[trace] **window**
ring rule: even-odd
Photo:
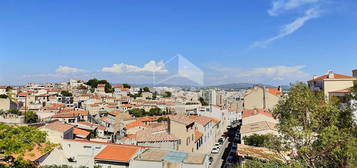
[[[83,146],[83,148],[91,148],[91,146]]]

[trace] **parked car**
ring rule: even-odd
[[[211,152],[213,154],[218,154],[219,152],[219,148],[215,147],[214,147]]]

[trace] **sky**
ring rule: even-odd
[[[0,5],[0,85],[20,85],[29,82],[60,82],[72,79],[81,79],[86,80],[94,77],[108,80],[113,83],[147,83],[160,82],[174,84],[187,84],[187,80],[204,85],[211,85],[243,82],[282,85],[297,81],[305,81],[311,79],[313,75],[322,75],[331,70],[337,73],[351,75],[351,69],[357,69],[357,2],[353,0],[196,0],[108,0],[104,1],[94,0],[63,0],[59,1],[45,0],[15,0],[9,1],[1,0]],[[181,66],[179,58],[183,58],[191,63]]]

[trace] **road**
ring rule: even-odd
[[[211,165],[211,168],[217,168],[221,167],[222,163],[222,158],[225,150],[228,146],[229,143],[228,138],[226,138],[221,148],[220,149],[218,154],[210,154],[209,156],[213,158],[213,161]]]
[[[230,150],[233,143],[236,143],[234,142],[234,138],[236,134],[236,133],[240,133],[240,126],[237,126],[228,130],[228,135],[229,135],[225,140],[218,154],[210,154],[209,157],[210,155],[213,159],[213,161],[210,168],[219,168],[223,167],[223,163],[224,164],[226,159],[230,153]]]

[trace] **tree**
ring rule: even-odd
[[[236,168],[302,168],[305,166],[303,166],[298,162],[294,161],[286,163],[283,162],[278,160],[260,160],[254,159],[252,160],[248,160],[244,162],[244,166],[237,165]]]
[[[0,153],[5,154],[3,155],[9,156],[15,154],[22,154],[28,150],[32,150],[35,144],[45,143],[46,139],[46,133],[43,132],[38,130],[37,128],[28,126],[13,126],[2,124],[0,122]]]
[[[5,94],[1,94],[0,97],[1,98],[5,99],[9,97]]]
[[[204,101],[205,100],[201,97],[199,97],[199,100],[202,106],[208,106],[208,103]]]
[[[149,111],[149,114],[147,115],[152,116],[157,116],[162,115],[162,110],[160,108],[156,107],[153,107],[155,108],[151,108]]]
[[[264,147],[273,149],[280,150],[280,145],[281,147],[280,141],[278,137],[272,134],[268,134],[262,135],[255,134],[245,137],[243,137],[244,141],[244,144],[259,147]]]
[[[141,117],[145,116],[145,112],[146,113],[144,109],[134,108],[133,109],[129,109],[128,111],[130,115],[137,117]]]
[[[168,91],[165,91],[163,95],[161,96],[166,97],[171,97],[172,95],[172,93]]]
[[[77,89],[80,90],[87,90],[88,88],[82,84],[78,86]]]
[[[36,123],[38,120],[38,115],[32,111],[27,111],[25,114],[25,122],[28,123]]]
[[[70,97],[74,95],[68,91],[61,91],[61,95],[66,97]]]
[[[158,94],[156,90],[153,94],[152,99],[155,100],[157,99],[157,96]]]
[[[123,88],[129,88],[130,90],[131,86],[131,85],[124,83],[123,86]]]
[[[92,88],[89,90],[92,92],[94,92],[94,89],[98,87],[96,86],[99,84],[105,84],[105,92],[107,93],[111,93],[115,90],[111,87],[113,86],[106,80],[99,80],[95,78],[89,80],[85,83]]]
[[[11,109],[7,111],[9,112],[7,113],[18,115],[22,115],[22,112],[16,109]]]
[[[148,87],[144,87],[143,90],[143,92],[150,92],[150,89]]]
[[[357,150],[356,147],[356,135],[353,133],[357,126],[353,122],[346,124],[341,124],[340,117],[350,120],[351,115],[346,115],[345,110],[341,108],[335,103],[326,101],[323,93],[317,92],[312,92],[306,84],[302,83],[296,83],[289,91],[288,96],[279,102],[277,106],[273,111],[273,116],[279,120],[278,129],[282,136],[283,137],[282,142],[286,147],[291,149],[293,145],[297,152],[297,157],[293,158],[301,163],[301,165],[305,165],[308,167],[356,167]]]

